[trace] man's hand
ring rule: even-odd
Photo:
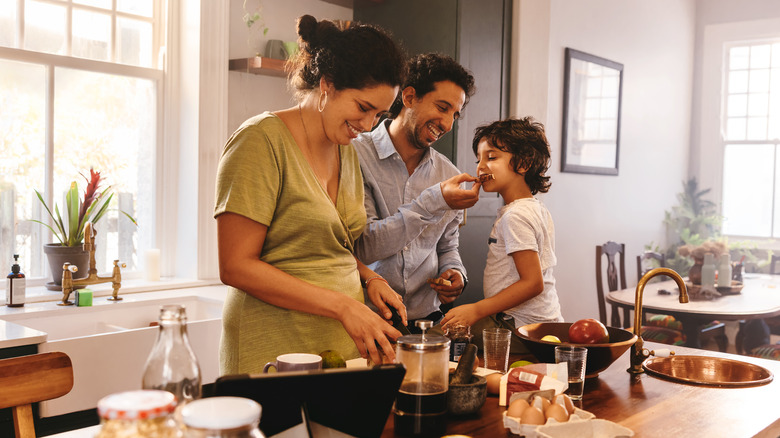
[[[479,198],[479,192],[481,185],[477,182],[469,189],[461,189],[460,184],[464,182],[474,182],[476,178],[468,174],[464,173],[448,179],[440,183],[442,194],[448,206],[452,209],[466,209],[471,207],[476,204]]]
[[[449,269],[442,273],[440,277],[451,282],[450,286],[431,284],[431,286],[437,293],[440,301],[445,304],[451,303],[462,293],[464,286],[463,278],[460,272],[455,269]]]

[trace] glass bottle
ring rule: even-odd
[[[702,287],[706,287],[713,288],[715,285],[715,273],[716,269],[714,255],[711,253],[706,253],[704,257],[704,264],[702,265],[701,278],[701,283]]]
[[[261,414],[261,406],[253,400],[240,397],[209,397],[189,403],[181,409],[181,416],[184,427],[184,438],[265,438],[258,427]]]
[[[188,340],[186,325],[186,315],[184,305],[163,305],[160,312],[158,337],[149,355],[145,365],[142,380],[142,389],[158,389],[168,391],[174,394],[180,406],[201,397],[201,373],[197,359]]]
[[[462,324],[456,324],[447,328],[445,335],[451,340],[450,356],[449,361],[458,362],[467,345],[471,342],[473,336],[470,332],[470,326]]]
[[[19,307],[24,306],[25,302],[26,288],[26,277],[21,271],[18,261],[19,255],[14,253],[14,263],[12,266],[11,273],[7,274],[6,289],[6,305],[9,307]]]
[[[181,433],[172,415],[176,407],[176,401],[174,395],[167,391],[153,390],[137,390],[115,393],[104,397],[98,401],[97,408],[101,421],[101,428],[95,438],[181,438]]]
[[[732,275],[732,269],[730,257],[730,254],[726,253],[721,255],[718,267],[718,279],[717,281],[718,287],[731,287]]]

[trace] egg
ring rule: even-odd
[[[500,380],[503,374],[499,373],[493,373],[485,376],[487,389],[488,394],[495,395],[499,395],[500,391]]]
[[[544,411],[546,419],[552,418],[559,422],[564,422],[568,421],[569,415],[565,408],[563,406],[556,404],[552,404]]]
[[[549,407],[551,404],[549,400],[543,397],[536,395],[538,396],[535,396],[531,404],[533,406],[540,410],[542,412],[546,411],[547,407]]]
[[[569,415],[573,414],[575,410],[574,404],[570,397],[566,394],[559,394],[553,398],[555,404],[560,404],[565,408]]]
[[[538,409],[532,406],[527,407],[521,415],[520,420],[520,424],[537,425],[543,425],[545,422],[545,418],[543,413]]]
[[[516,399],[510,403],[508,407],[506,412],[508,416],[513,417],[519,419],[521,418],[522,414],[526,409],[530,407],[529,403],[523,399]]]

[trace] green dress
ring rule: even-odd
[[[357,154],[351,145],[340,146],[341,169],[337,202],[335,206],[319,182],[285,124],[273,114],[266,112],[248,120],[230,137],[220,160],[217,178],[215,217],[226,212],[239,214],[269,227],[260,259],[289,274],[310,283],[337,291],[363,303],[363,294],[353,252],[353,243],[365,227],[366,217],[363,201],[363,184]],[[318,353],[330,349],[338,351],[347,359],[358,357],[357,347],[338,320],[274,306],[230,286],[223,310],[223,330],[220,347],[220,374],[260,373],[265,363],[284,353]]]

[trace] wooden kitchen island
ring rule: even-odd
[[[597,417],[618,423],[633,430],[636,437],[660,437],[664,438],[693,437],[727,437],[731,438],[750,437],[780,437],[780,362],[717,352],[679,347],[671,347],[677,355],[701,355],[722,357],[753,363],[768,369],[775,375],[774,380],[766,385],[750,388],[716,388],[676,383],[658,378],[645,373],[635,376],[628,373],[629,355],[628,351],[596,378],[586,380],[582,404],[577,406],[592,413]],[[447,434],[459,434],[478,438],[516,436],[503,427],[502,418],[505,407],[498,406],[498,397],[489,396],[479,413],[463,417],[448,417]],[[393,417],[391,414],[381,437],[395,437],[393,426]],[[645,342],[646,349],[669,348],[668,345]]]

